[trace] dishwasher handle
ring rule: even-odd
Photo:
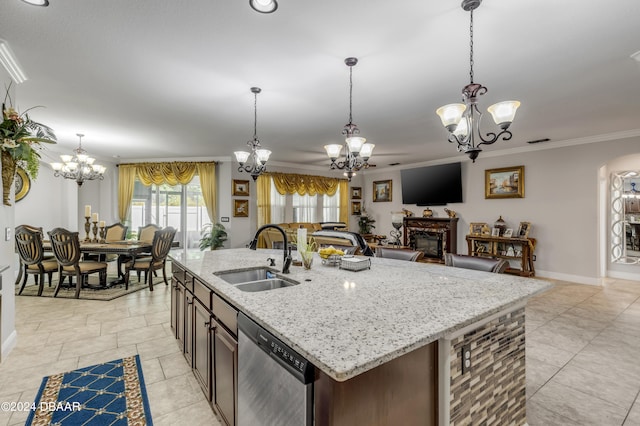
[[[304,384],[312,383],[315,378],[315,368],[311,363],[272,334],[240,312],[238,315],[238,328],[244,335],[266,353],[286,370]],[[239,347],[240,352],[243,349]]]

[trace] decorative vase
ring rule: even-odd
[[[11,206],[10,199],[11,189],[13,184],[14,178],[16,171],[16,163],[12,156],[6,151],[2,151],[1,157],[2,171],[3,202],[4,205]]]
[[[506,224],[501,215],[500,215],[498,220],[494,223],[494,228],[498,228],[499,230],[499,236],[502,236],[504,233],[506,229]]]
[[[301,251],[300,254],[304,268],[305,269],[311,269],[313,261],[313,251],[307,251],[309,250],[305,251]]]

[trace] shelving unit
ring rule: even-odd
[[[520,268],[508,268],[506,273],[529,277],[535,276],[534,259],[533,253],[535,249],[536,241],[534,238],[519,238],[501,237],[486,235],[467,235],[468,253],[472,256],[480,256],[518,261],[520,262]]]

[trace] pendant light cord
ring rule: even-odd
[[[473,46],[474,48],[473,39],[473,10],[471,10],[470,13],[470,83],[474,84],[473,83],[474,77],[473,67],[474,63],[473,54]]]
[[[349,67],[350,71],[350,86],[349,105],[349,124],[352,124],[352,97],[353,83],[352,76],[353,66],[351,66]]]
[[[258,139],[257,138],[257,93],[254,93],[254,140]]]

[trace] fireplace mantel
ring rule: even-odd
[[[457,254],[457,226],[458,218],[412,217],[405,217],[403,221],[403,245],[409,246],[413,249],[423,251],[425,254],[424,261],[444,263],[444,252]],[[414,240],[417,235],[425,236],[429,236],[440,241],[441,252],[436,255],[428,252],[416,246]]]

